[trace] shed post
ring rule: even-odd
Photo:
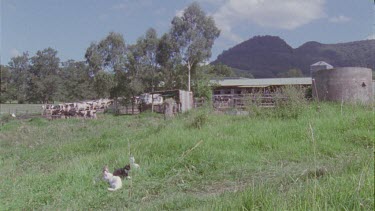
[[[154,103],[153,92],[151,95],[152,99],[151,108],[152,114],[154,111]]]

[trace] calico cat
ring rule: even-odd
[[[129,176],[130,168],[131,168],[129,164],[127,165],[123,168],[116,169],[113,173],[114,176],[118,176],[122,179],[127,178],[129,179],[130,178]]]
[[[108,171],[108,167],[104,167],[103,170],[103,176],[104,180],[105,180],[110,183],[110,188],[107,189],[110,191],[115,191],[121,188],[122,186],[122,181],[120,177],[119,176],[115,176]]]

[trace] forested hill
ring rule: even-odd
[[[309,75],[309,66],[315,62],[323,60],[335,66],[356,66],[367,67],[375,69],[375,40],[368,40],[334,44],[322,44],[314,41],[308,42],[295,49],[290,46],[283,40],[276,36],[256,36],[229,49],[220,54],[213,64],[221,63],[229,66],[233,68],[248,71],[256,78],[278,77],[290,69],[296,68],[301,70],[304,75]]]

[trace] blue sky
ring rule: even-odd
[[[33,56],[37,51],[49,47],[56,49],[62,62],[69,59],[83,60],[86,49],[92,41],[98,41],[103,38],[111,31],[119,32],[123,35],[127,44],[133,44],[137,38],[143,35],[148,28],[154,27],[160,36],[169,29],[171,20],[193,1],[189,0],[31,0],[0,0],[1,36],[1,64],[7,64],[12,57],[27,51]],[[308,41],[317,41],[323,43],[336,43],[368,39],[375,39],[375,8],[373,0],[219,0],[196,0],[207,14],[213,16],[218,26],[222,30],[220,38],[214,43],[212,61],[223,51],[256,35],[272,35],[279,36],[294,48]]]

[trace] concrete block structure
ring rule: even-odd
[[[372,75],[372,70],[368,68],[356,67],[343,67],[337,68],[330,69],[324,69],[316,71],[312,73],[312,82],[313,98],[324,101],[335,101],[340,102],[368,104],[372,103],[374,98],[373,94]]]

